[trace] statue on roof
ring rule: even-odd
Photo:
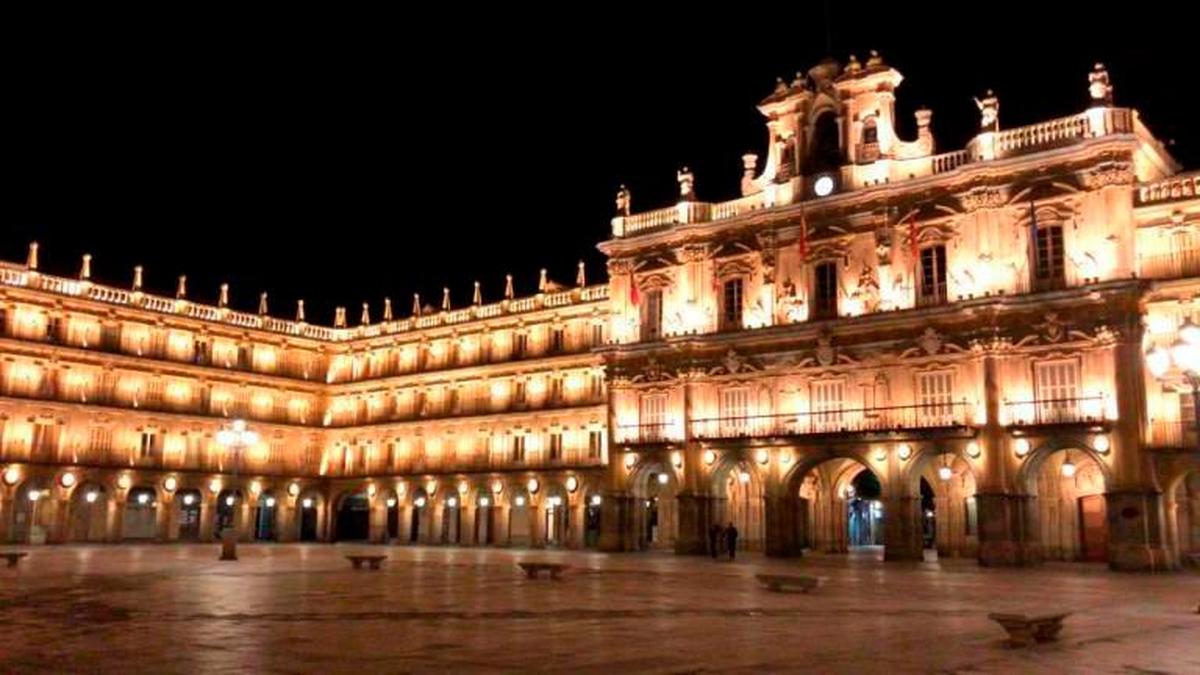
[[[855,55],[851,54],[849,57],[848,62],[844,70],[845,74],[851,76],[859,74],[862,70],[862,66]]]
[[[981,113],[980,127],[982,132],[993,132],[999,130],[998,120],[999,102],[998,98],[991,89],[988,89],[983,99],[975,98],[975,102]]]
[[[1108,72],[1104,65],[1098,62],[1094,66],[1093,70],[1089,75],[1089,92],[1093,105],[1111,106],[1113,101],[1113,89],[1111,85]]]
[[[882,67],[884,64],[883,60],[877,50],[870,50],[868,59],[866,65],[867,69],[874,69]]]
[[[615,201],[616,207],[616,214],[621,217],[630,215],[631,205],[631,193],[623,183],[618,189]]]
[[[681,170],[677,172],[677,180],[679,184],[680,196],[680,202],[695,200],[694,185],[694,175],[689,168],[685,166]]]

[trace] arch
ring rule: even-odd
[[[598,486],[580,486],[579,491],[583,504],[584,511],[583,516],[583,535],[582,546],[587,549],[598,549],[603,525],[603,496]]]
[[[282,499],[271,490],[262,490],[255,500],[252,527],[252,538],[257,541],[274,541],[278,538],[277,526],[279,514],[282,508]]]
[[[485,483],[477,483],[471,491],[471,495],[475,510],[472,539],[475,545],[486,546],[498,543],[498,530],[497,515],[500,510],[498,495],[493,493],[489,484]]]
[[[1200,467],[1191,467],[1190,470],[1181,471],[1167,482],[1167,489],[1164,494],[1164,507],[1167,524],[1168,541],[1172,558],[1185,566],[1192,567],[1200,566]]]
[[[371,500],[365,487],[361,486],[341,491],[333,501],[333,507],[331,541],[368,541],[370,534],[370,512]]]
[[[9,532],[10,543],[35,544],[45,544],[51,535],[55,517],[55,508],[53,496],[53,484],[47,479],[40,476],[30,476],[20,484],[14,494]]]
[[[827,172],[837,172],[844,162],[844,156],[839,115],[833,107],[822,107],[814,111],[809,134],[809,142],[804,165],[804,175],[811,176]]]
[[[883,496],[889,492],[886,483],[860,451],[842,450],[811,454],[798,462],[785,481],[787,499],[796,503],[794,546],[829,553],[848,553],[852,547],[877,546],[883,543]]]
[[[532,508],[531,498],[524,484],[514,483],[506,486],[504,492],[507,498],[508,510],[508,518],[507,523],[509,544],[516,546],[530,546],[533,542],[533,534],[531,518]]]
[[[83,481],[71,492],[71,502],[68,540],[75,542],[103,542],[109,538],[109,524],[112,500],[111,493],[102,483],[95,481]]]
[[[204,498],[200,488],[182,488],[177,490],[173,500],[177,524],[175,535],[180,541],[198,541],[202,538]]]
[[[430,530],[429,523],[429,514],[432,510],[429,494],[424,487],[417,487],[411,494],[411,507],[409,515],[409,530],[408,543],[415,544],[421,542],[423,536],[427,537]]]
[[[968,459],[952,451],[937,450],[923,453],[916,460],[911,474],[920,482],[928,485],[932,493],[932,506],[924,500],[922,507],[926,515],[922,525],[933,530],[926,533],[939,557],[975,557],[978,551],[978,514],[975,499],[977,484],[975,473]]]
[[[123,508],[121,536],[122,540],[152,540],[158,537],[158,508],[159,496],[157,488],[152,485],[141,484],[131,488],[126,495]]]
[[[325,520],[327,511],[325,498],[320,492],[314,489],[309,489],[301,492],[296,501],[297,514],[296,523],[298,540],[302,542],[313,542],[322,540],[325,529]]]
[[[679,477],[675,469],[657,458],[642,459],[634,468],[629,480],[630,490],[635,500],[635,531],[639,549],[659,549],[674,550],[678,534],[678,505]]]
[[[570,496],[564,485],[558,482],[547,481],[542,490],[544,507],[542,511],[540,528],[544,544],[549,547],[564,547],[570,542]]]
[[[1048,439],[1026,457],[1017,475],[1016,486],[1031,498],[1028,514],[1033,523],[1032,532],[1042,558],[1052,560],[1104,562],[1110,558],[1108,538],[1106,490],[1111,481],[1110,469],[1101,455],[1079,439],[1065,438]],[[1064,468],[1069,460],[1072,469]]]
[[[241,532],[245,529],[247,504],[245,493],[239,488],[232,488],[226,487],[219,491],[216,498],[214,509],[213,535],[219,537],[225,529],[231,528],[241,536]]]
[[[401,500],[399,494],[393,488],[386,488],[379,491],[375,497],[384,514],[384,539],[388,542],[393,542],[399,540],[401,535]]]
[[[464,510],[463,501],[465,497],[463,493],[455,489],[440,490],[441,521],[439,529],[440,537],[440,543],[457,545],[463,543],[462,531]]]
[[[738,532],[738,549],[744,550],[759,551],[765,548],[764,480],[756,463],[748,458],[742,458],[734,453],[728,453],[713,467],[710,478],[711,510],[711,521],[714,526],[725,528],[731,523]],[[717,548],[723,547],[723,542],[716,541]],[[715,542],[709,541],[710,548]],[[710,532],[711,539],[715,532]]]

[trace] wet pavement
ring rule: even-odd
[[[217,562],[217,545],[72,546],[32,548],[18,569],[0,569],[0,672],[242,673],[507,672],[531,671],[696,673],[703,672],[1200,672],[1200,574],[1143,576],[1113,573],[1101,566],[1052,564],[1031,570],[981,569],[971,561],[913,564],[878,562],[871,553],[787,560],[742,555],[736,563],[668,555],[297,544],[239,546],[239,562]],[[1059,641],[1021,650],[1005,648],[1001,629],[986,618],[989,611],[1073,611]],[[814,594],[769,593],[758,587],[755,572],[814,574],[828,579]],[[554,560],[571,565],[561,581],[526,580],[514,563],[523,560]],[[352,570],[343,555],[361,551],[389,555],[381,571]]]

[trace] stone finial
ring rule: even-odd
[[[790,86],[794,89],[803,90],[807,88],[807,80],[806,76],[803,72],[797,71],[793,80]]]
[[[781,77],[776,77],[776,80],[774,88],[774,94],[780,95],[782,94],[786,94],[788,87],[783,78]]]
[[[218,307],[223,308],[227,307],[229,303],[228,297],[229,297],[229,283],[221,283],[218,302]]]
[[[37,241],[29,243],[29,246],[27,260],[27,268],[32,271],[38,270],[38,255],[39,245]]]
[[[548,285],[547,272],[546,268],[542,268],[539,273],[538,292],[541,293],[545,293],[548,289]]]
[[[869,57],[865,66],[870,69],[878,68],[883,66],[884,62],[877,50],[869,50]]]
[[[268,292],[261,292],[259,300],[258,313],[261,316],[265,316],[269,314],[268,305]]]
[[[1113,102],[1113,88],[1111,85],[1108,72],[1103,63],[1096,62],[1088,77],[1089,81],[1089,92],[1093,105],[1111,106]]]
[[[186,298],[186,289],[187,279],[186,275],[182,275],[178,278],[176,294],[176,299],[181,300]]]
[[[980,128],[982,132],[994,132],[999,130],[998,120],[999,102],[998,98],[991,89],[988,89],[983,99],[975,98],[975,102],[981,113]]]
[[[421,309],[420,298],[419,293],[413,293],[412,316],[420,318],[421,314]]]
[[[482,304],[481,285],[479,281],[474,282],[473,296],[472,301],[474,305],[478,306]]]
[[[630,215],[631,209],[631,193],[625,185],[621,184],[617,192],[615,200],[616,210],[616,215],[622,217]]]
[[[577,263],[577,267],[576,286],[582,287],[586,285],[586,277],[585,264],[582,260]]]
[[[694,175],[688,167],[684,166],[681,170],[677,171],[677,181],[679,185],[680,197],[680,202],[693,201],[695,197],[694,189]]]
[[[851,54],[848,59],[848,62],[844,70],[847,75],[856,75],[862,71],[862,66],[855,55]]]
[[[297,300],[296,322],[301,323],[306,323],[305,305],[305,301],[302,299]]]
[[[442,311],[450,311],[451,307],[450,300],[450,291],[448,287],[444,287],[443,290],[441,307]]]
[[[141,290],[143,286],[143,266],[139,265],[134,267],[134,271],[132,285],[132,290],[136,292]]]
[[[506,282],[504,296],[505,299],[510,300],[514,298],[513,279],[512,274],[506,274]]]
[[[335,308],[334,327],[337,328],[345,328],[347,324],[346,319],[346,308],[341,306]]]
[[[742,155],[743,173],[743,178],[753,179],[757,169],[758,155],[754,153],[747,153]]]
[[[370,325],[369,307],[369,303],[363,301],[362,306],[362,312],[360,318],[360,325]]]
[[[394,316],[391,302],[390,298],[385,297],[384,299],[383,322],[390,322],[394,320]]]
[[[91,279],[91,266],[92,254],[83,254],[81,267],[79,275],[80,280],[86,281]]]
[[[918,129],[928,128],[931,124],[932,112],[930,109],[922,107],[915,111],[914,115]]]

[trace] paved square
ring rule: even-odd
[[[1151,576],[1117,574],[1098,566],[1049,565],[1036,569],[980,569],[973,561],[888,565],[865,556],[776,560],[747,555],[733,563],[661,554],[612,555],[574,552],[310,545],[242,545],[238,562],[218,562],[216,545],[35,547],[17,570],[0,569],[0,672],[116,672],[127,673],[260,672],[308,673],[531,671],[692,673],[699,672],[1200,672],[1200,576],[1191,573]],[[1060,641],[1020,651],[1003,647],[1001,629],[986,618],[989,611],[1073,610]],[[753,579],[756,572],[797,572],[829,577],[829,582],[811,595],[767,593]],[[514,563],[524,560],[555,560],[571,565],[562,581],[527,580]],[[360,551],[389,555],[381,570],[353,570],[343,556]]]

